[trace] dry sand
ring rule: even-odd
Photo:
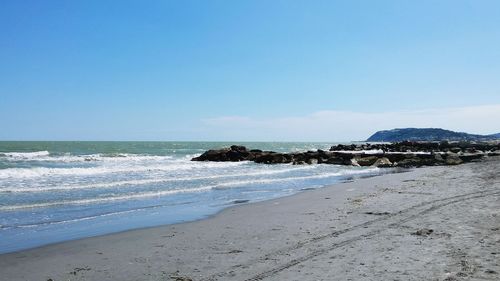
[[[211,218],[196,222],[138,230],[62,243],[0,256],[0,280],[7,280],[217,280],[500,280],[500,163],[498,159],[490,158],[482,162],[454,166],[419,168],[406,173],[392,174],[335,185],[285,198],[229,208]]]

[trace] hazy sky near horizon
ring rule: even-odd
[[[376,130],[398,127],[438,127],[481,134],[500,133],[500,0],[349,1],[152,1],[1,1],[0,11],[0,140],[163,140],[340,141],[365,139]]]

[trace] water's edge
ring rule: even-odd
[[[334,188],[340,185],[353,182],[357,180],[384,176],[392,174],[410,172],[415,169],[400,168],[402,169],[387,169],[387,172],[373,175],[365,175],[359,176],[354,179],[349,179],[335,183],[315,188],[305,188],[293,194],[281,196],[282,197],[265,199],[260,201],[251,201],[240,203],[229,204],[213,213],[194,219],[174,223],[135,228],[119,231],[73,239],[66,240],[23,249],[16,250],[14,251],[0,252],[0,256],[7,255],[19,254],[24,252],[37,251],[38,249],[49,248],[55,245],[68,244],[78,241],[82,241],[95,238],[110,237],[121,234],[126,233],[142,231],[150,229],[157,229],[179,225],[190,224],[206,220],[211,219],[235,208],[267,202],[278,202],[285,198],[298,196],[306,192],[313,192],[327,188]]]

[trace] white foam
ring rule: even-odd
[[[27,153],[17,152],[12,152],[4,153],[0,152],[0,156],[7,157],[2,160],[13,161],[26,161],[49,162],[61,162],[65,163],[82,162],[94,161],[115,163],[120,162],[131,162],[154,161],[160,161],[173,159],[173,156],[162,156],[154,155],[132,154],[125,153],[119,154],[98,154],[76,155],[72,155],[68,153],[61,155],[52,155],[47,151],[41,151],[37,152],[31,152]]]
[[[348,170],[330,173],[323,173],[314,175],[291,177],[282,178],[266,179],[262,179],[246,180],[230,182],[222,183],[218,184],[214,189],[223,189],[227,187],[232,187],[240,185],[255,184],[264,184],[268,183],[281,182],[303,180],[314,179],[327,178],[339,176],[372,173],[379,170],[379,168],[370,168],[372,169],[358,170]]]
[[[344,151],[345,150],[335,151],[336,152],[340,153],[353,154],[432,154],[429,152],[424,152],[420,151],[414,152],[410,151],[404,152],[384,152],[383,150],[379,149],[375,149],[371,150],[367,150],[351,151],[348,150]]]
[[[291,181],[334,177],[336,176],[360,174],[372,173],[379,170],[379,168],[369,168],[371,169],[357,170],[346,170],[333,173],[323,173],[314,175],[293,177],[268,179],[241,180],[222,183],[195,188],[177,189],[126,194],[122,195],[76,200],[65,200],[53,202],[26,204],[3,206],[0,207],[0,211],[9,211],[21,209],[43,208],[64,205],[80,205],[101,203],[124,200],[130,200],[153,197],[158,197],[182,193],[191,193],[225,189],[250,184],[260,184]]]
[[[356,151],[344,150],[334,151],[334,152],[350,154],[383,154],[384,152],[384,151],[380,149],[378,150],[375,149],[371,150],[362,150]]]
[[[221,167],[232,167],[241,165],[245,162],[194,162],[182,160],[183,161],[173,161],[166,163],[156,163],[152,165],[149,163],[143,165],[133,164],[135,163],[124,165],[102,165],[93,167],[59,168],[38,167],[34,168],[12,168],[0,170],[0,179],[14,179],[29,178],[51,176],[82,176],[97,175],[115,173],[149,172],[158,171],[171,171],[190,170],[196,168]]]
[[[20,160],[35,159],[40,157],[49,156],[50,153],[47,151],[37,151],[35,152],[0,152],[0,156],[2,156],[6,157]]]
[[[55,186],[33,187],[24,188],[22,187],[10,187],[0,188],[0,192],[12,192],[16,193],[27,192],[31,193],[36,192],[44,192],[87,189],[97,189],[112,188],[120,186],[139,185],[154,184],[171,182],[190,181],[213,179],[218,179],[248,176],[262,176],[280,174],[301,170],[305,170],[315,168],[310,165],[307,166],[291,166],[294,167],[280,170],[271,170],[233,174],[226,174],[205,176],[193,177],[182,177],[145,179],[129,180],[90,184],[78,185],[59,185]]]
[[[414,152],[408,151],[406,152],[386,152],[386,154],[412,154],[425,155],[429,155],[432,153],[430,152],[426,152],[420,151]]]
[[[153,206],[149,206],[141,208],[138,208],[130,210],[112,212],[85,217],[81,217],[72,219],[56,221],[43,221],[39,223],[30,224],[16,225],[9,225],[1,226],[0,224],[0,227],[5,229],[14,228],[30,228],[37,227],[43,225],[49,225],[69,223],[89,220],[96,219],[96,218],[112,216],[122,214],[131,213],[143,210],[151,209],[156,208],[163,207],[163,205],[157,205]]]

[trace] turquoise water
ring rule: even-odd
[[[0,254],[57,242],[139,228],[190,221],[207,217],[240,200],[253,202],[290,195],[305,189],[320,187],[355,177],[375,175],[381,172],[378,168],[366,168],[331,165],[309,165],[295,166],[288,164],[266,165],[249,162],[193,162],[189,160],[210,148],[221,148],[235,143],[201,142],[0,142]],[[318,149],[328,149],[332,143],[236,143],[252,148],[285,152]]]

